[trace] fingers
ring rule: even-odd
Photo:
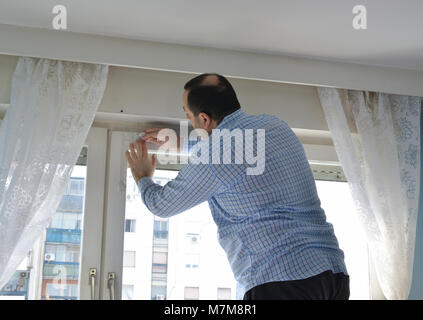
[[[141,140],[137,140],[135,143],[135,147],[137,152],[137,159],[144,158],[142,159],[146,159],[148,156],[148,150],[146,145],[146,141]],[[131,145],[133,146],[132,142]]]
[[[143,131],[144,135],[141,138],[142,140],[154,143],[155,144],[160,145],[164,143],[162,140],[157,139],[158,133],[163,129],[168,129],[166,128],[151,128]]]
[[[135,142],[135,146],[138,154],[138,158],[141,158],[142,156],[143,151],[142,150],[141,146],[141,142],[144,142],[145,145],[145,141],[140,140],[136,140]]]
[[[126,150],[125,153],[126,158],[130,166],[132,167],[133,165],[134,164],[130,154],[130,151],[128,150]]]
[[[143,139],[152,138],[157,138],[157,135],[162,128],[151,128],[143,131],[144,135],[142,137]]]
[[[130,146],[130,152],[129,154],[133,162],[137,161],[137,160],[139,156],[139,155],[136,154],[135,148],[133,143],[131,143]]]

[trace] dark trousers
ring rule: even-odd
[[[327,271],[312,277],[300,280],[269,282],[255,287],[247,291],[244,296],[243,300],[348,300],[350,294],[349,283],[349,277],[340,272],[335,274],[331,271]]]

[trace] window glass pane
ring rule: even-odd
[[[167,253],[159,252],[153,252],[153,264],[166,264],[167,262]]]
[[[0,298],[4,296],[22,299],[41,299],[45,300],[66,299],[78,299],[78,293],[81,238],[81,222],[83,218],[83,208],[85,193],[86,165],[75,165],[64,194],[49,225],[43,234],[23,261],[7,285],[0,290]]]
[[[154,300],[165,300],[166,298],[166,286],[155,286],[155,285],[151,287],[151,299]]]
[[[153,276],[154,278],[154,274],[157,273],[163,274],[167,273],[167,267],[168,266],[164,265],[153,264],[152,266],[152,270]]]
[[[132,300],[133,298],[134,286],[132,285],[123,285],[122,288],[122,300]]]
[[[123,266],[126,267],[135,267],[135,260],[136,252],[134,251],[124,251],[124,255]]]
[[[350,300],[365,300],[370,299],[370,287],[369,280],[368,255],[366,239],[364,232],[359,222],[348,184],[345,182],[327,181],[317,180],[316,185],[319,197],[321,201],[321,206],[325,211],[327,217],[327,221],[333,224],[334,230],[339,243],[340,248],[344,251],[346,267],[350,277]]]
[[[125,222],[125,232],[135,232],[136,220],[130,219],[126,219]]]
[[[226,256],[217,239],[217,229],[206,202],[185,212],[168,219],[164,219],[153,215],[143,204],[131,172],[128,167],[127,176],[127,188],[125,212],[125,219],[137,219],[137,233],[133,234],[125,233],[124,244],[124,251],[133,250],[142,257],[133,269],[127,268],[123,269],[123,283],[134,286],[134,292],[133,299],[158,299],[181,300],[185,299],[185,287],[189,287],[201,289],[203,299],[216,299],[217,288],[230,288],[232,292],[236,292],[236,283]],[[163,170],[156,170],[152,180],[163,186],[177,175],[177,171]]]

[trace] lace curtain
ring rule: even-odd
[[[361,223],[365,231],[371,257],[381,289],[387,299],[407,299],[411,285],[419,195],[420,177],[420,125],[421,97],[416,97],[352,90],[343,90],[331,88],[318,88],[318,92],[327,122],[333,138],[335,148],[346,175]]]
[[[49,225],[64,192],[103,95],[108,75],[108,66],[20,57],[18,61],[12,80],[10,105],[0,126],[0,289],[7,282],[45,228]]]

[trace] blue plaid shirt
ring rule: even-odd
[[[161,217],[169,217],[189,209],[207,200],[218,230],[218,241],[226,253],[232,270],[241,292],[237,296],[242,297],[245,292],[256,286],[267,282],[304,279],[329,270],[335,273],[341,272],[348,275],[344,261],[344,253],[339,247],[332,225],[326,221],[325,213],[320,204],[313,175],[301,143],[287,123],[271,115],[248,115],[240,109],[223,118],[216,129],[265,129],[265,169],[261,175],[246,175],[247,164],[211,164],[193,164],[189,162],[180,171],[177,177],[163,186],[154,183],[151,178],[146,177],[139,180],[138,185],[143,202],[152,213]],[[209,138],[196,144],[195,148],[201,144],[208,143],[210,148],[210,160],[212,150]],[[232,148],[232,156],[236,151]]]

